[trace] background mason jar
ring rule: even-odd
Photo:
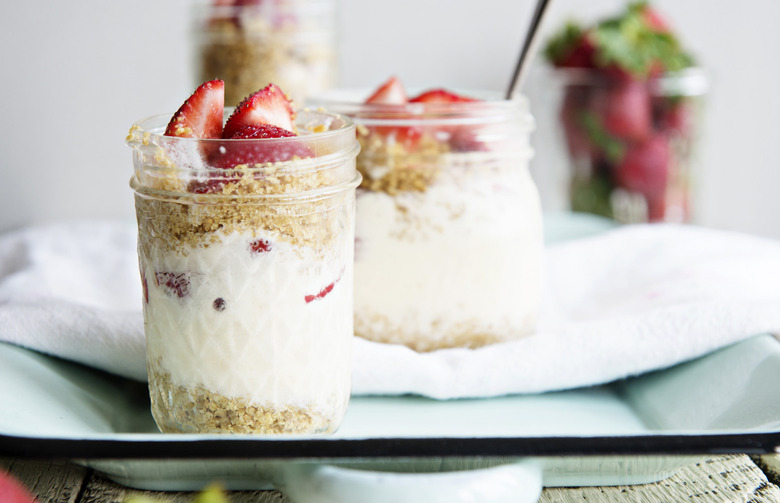
[[[235,5],[229,2],[216,1],[212,4],[201,3],[194,6],[192,33],[195,79],[198,83],[217,78],[225,81],[225,104],[234,106],[247,96],[271,83],[279,85],[300,107],[310,95],[331,88],[337,80],[336,0],[256,0]]]
[[[451,347],[475,347],[521,337],[533,331],[539,307],[542,269],[542,217],[538,192],[527,168],[533,153],[529,139],[534,123],[524,98],[506,101],[491,94],[463,93],[482,100],[452,103],[409,103],[405,105],[362,104],[369,94],[339,89],[313,102],[351,116],[356,121],[361,150],[356,161],[363,178],[357,197],[355,270],[355,334],[368,340],[405,345],[420,352]]]
[[[601,215],[623,223],[666,222],[688,223],[693,219],[692,200],[696,195],[695,149],[699,134],[703,101],[708,85],[706,77],[700,69],[692,69],[645,80],[630,80],[604,72],[576,69],[551,71],[557,99],[551,113],[557,120],[557,146],[566,156],[568,178],[567,197],[571,210]]]

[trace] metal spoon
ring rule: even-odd
[[[528,29],[512,79],[506,93],[506,99],[511,99],[520,87],[529,66],[530,57],[529,56],[536,47],[538,40],[538,29],[541,23],[548,4],[548,0],[538,0],[537,4]]]

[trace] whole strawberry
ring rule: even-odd
[[[37,500],[33,496],[21,483],[8,473],[0,469],[0,502],[5,503],[37,503]]]
[[[642,141],[651,133],[652,121],[652,114],[651,97],[646,82],[631,80],[626,81],[620,80],[594,89],[595,95],[591,106],[600,118],[603,126],[610,135],[623,140]]]
[[[662,135],[656,135],[643,142],[636,144],[627,150],[621,162],[616,166],[614,175],[618,186],[641,194],[650,199],[657,199],[666,189],[670,168],[671,155],[669,143],[666,137]]]

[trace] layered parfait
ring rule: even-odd
[[[382,343],[403,344],[420,352],[455,347],[476,347],[527,335],[534,327],[540,300],[542,237],[541,213],[538,192],[529,174],[531,118],[522,100],[479,99],[439,88],[409,96],[402,82],[394,76],[359,103],[329,104],[355,117],[361,149],[357,167],[364,178],[358,190],[355,265],[355,334]]]
[[[313,94],[329,88],[334,84],[336,75],[335,0],[214,0],[210,3],[197,6],[194,33],[198,81],[221,77],[225,82],[226,104],[235,105],[249,93],[271,82],[276,83],[300,103]]]
[[[130,184],[135,192],[149,383],[153,416],[163,432],[314,433],[335,431],[346,408],[350,392],[354,215],[354,190],[360,178],[355,171],[356,140],[352,121],[330,113],[294,112],[289,98],[273,83],[247,97],[234,111],[224,109],[224,83],[218,80],[203,83],[170,119],[157,117],[133,125],[127,141],[133,149],[135,172]]]

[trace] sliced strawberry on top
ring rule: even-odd
[[[221,169],[230,169],[237,165],[249,165],[289,161],[295,157],[302,158],[312,157],[313,153],[306,145],[299,141],[283,142],[239,142],[223,142],[223,147],[210,158],[210,162],[213,167]],[[268,124],[257,124],[240,127],[230,138],[232,140],[241,140],[295,137],[296,133]]]
[[[393,76],[376,90],[366,101],[366,103],[396,105],[401,105],[408,102],[408,98],[402,83],[397,77]]]
[[[215,149],[207,159],[211,167],[223,170],[228,170],[239,165],[250,165],[287,161],[294,157],[305,158],[313,155],[310,149],[300,142],[284,142],[278,143],[260,142],[222,141],[219,149]],[[295,133],[267,124],[246,125],[238,129],[229,140],[243,140],[267,138],[276,138],[297,137]],[[188,191],[197,194],[207,194],[220,192],[227,183],[239,181],[239,176],[229,172],[225,177],[214,170],[208,178],[192,180],[188,185]]]
[[[267,123],[263,123],[259,124],[253,124],[242,126],[235,131],[229,138],[232,139],[244,139],[267,138],[276,138],[297,136],[295,132]]]
[[[477,135],[471,126],[441,126],[436,129],[450,134],[449,141],[451,148],[455,151],[461,152],[485,150],[487,149],[485,145],[477,139]],[[454,93],[442,88],[436,88],[424,92],[409,100],[410,103],[433,104],[447,104],[477,102],[479,100]]]
[[[408,96],[402,83],[397,77],[393,76],[385,82],[378,88],[374,92],[365,102],[366,104],[379,105],[404,105],[408,103]],[[414,149],[421,136],[421,131],[418,127],[408,126],[370,126],[368,129],[375,134],[381,135],[386,142],[392,142],[403,145],[409,149]],[[413,116],[404,113],[403,109],[399,108],[399,112],[391,114],[393,119],[409,119]],[[384,111],[379,111],[379,115],[384,116]]]
[[[444,89],[432,89],[421,94],[409,100],[410,103],[453,103],[474,102],[479,100],[457,94]]]
[[[165,135],[178,137],[208,139],[221,137],[224,108],[224,82],[220,80],[213,80],[202,83],[195,91],[181,106],[172,117],[166,128]]]
[[[288,131],[294,131],[294,112],[291,101],[287,97],[274,83],[269,85],[245,98],[236,108],[232,115],[228,119],[222,133],[222,138],[229,139],[240,129],[245,126],[251,126],[263,124],[269,124]]]

